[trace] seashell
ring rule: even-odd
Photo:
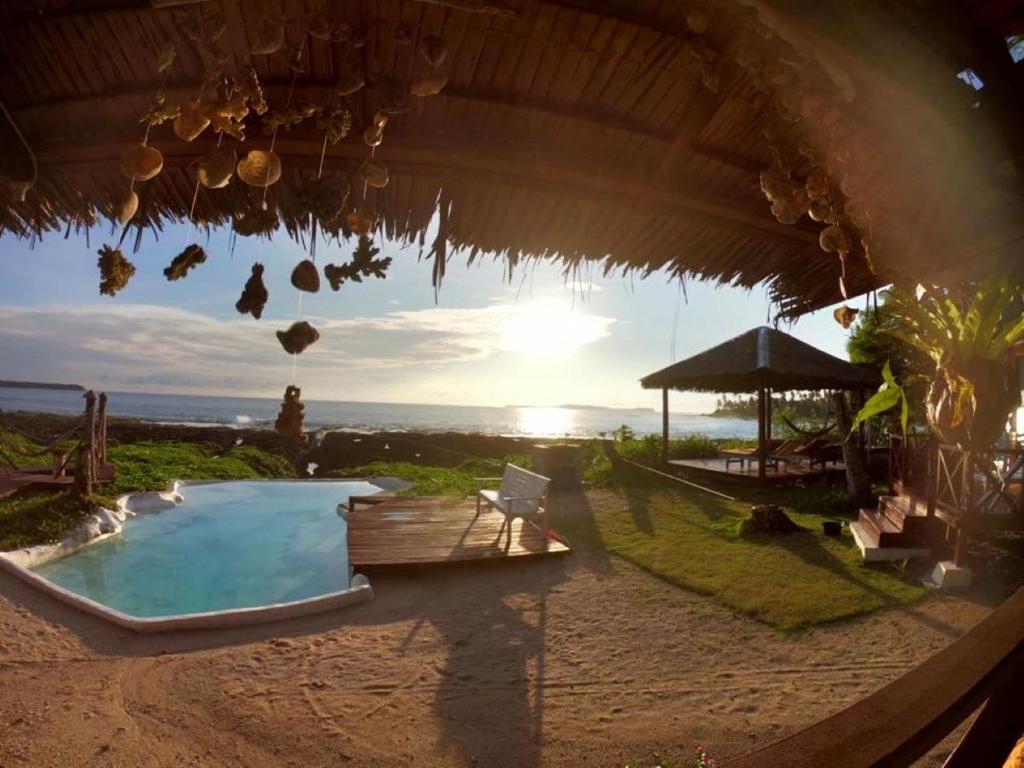
[[[830,193],[830,180],[828,172],[823,166],[818,166],[811,170],[805,182],[805,188],[809,197],[813,199],[820,198],[827,198]]]
[[[370,147],[377,147],[383,142],[383,131],[372,126],[368,126],[364,131],[363,138],[365,144]]]
[[[237,311],[242,314],[251,314],[256,319],[260,319],[263,310],[269,298],[269,294],[262,279],[264,266],[258,262],[253,264],[251,274],[244,287],[241,295],[235,306]]]
[[[300,354],[309,346],[319,340],[319,333],[308,321],[297,321],[286,331],[277,331],[276,335],[284,350],[290,354]]]
[[[835,309],[833,315],[835,320],[846,330],[851,326],[860,310],[844,305]]]
[[[318,292],[320,287],[320,281],[319,272],[315,264],[310,259],[305,259],[297,264],[291,275],[291,281],[294,287],[300,290],[312,293]]]
[[[790,179],[786,177],[780,169],[774,167],[761,172],[760,177],[760,183],[761,189],[767,199],[771,201],[788,198],[792,195],[794,186]]]
[[[779,198],[772,203],[771,210],[773,214],[779,222],[788,225],[795,224],[800,218],[804,211],[798,208],[791,198]]]
[[[247,184],[257,187],[266,187],[270,186],[279,180],[282,171],[280,159],[273,151],[252,150],[237,164],[237,172],[240,179]]]
[[[138,194],[133,190],[131,190],[119,207],[118,215],[118,219],[121,224],[125,224],[133,218],[138,210],[139,202]]]
[[[421,97],[426,97],[436,95],[441,92],[447,83],[447,74],[439,74],[437,75],[424,77],[413,81],[410,85],[410,92],[414,95]]]
[[[448,54],[447,44],[439,34],[433,33],[425,36],[421,41],[420,48],[421,53],[430,66],[436,69],[442,65]]]
[[[308,23],[307,30],[308,34],[316,39],[327,41],[330,39],[333,31],[330,19],[322,12],[318,12],[313,14]]]
[[[335,88],[336,94],[340,97],[351,95],[365,86],[365,78],[361,75],[353,70],[348,68],[343,68],[339,73]]]
[[[365,236],[372,230],[376,223],[376,217],[370,210],[362,209],[359,211],[350,212],[346,217],[346,223],[349,230],[352,234],[359,236]]]
[[[249,51],[255,55],[268,55],[278,52],[285,44],[285,26],[280,18],[268,16],[256,21],[252,45]]]
[[[830,202],[827,198],[815,198],[810,201],[808,208],[808,213],[811,219],[817,222],[825,222],[830,220],[832,216],[832,208]]]
[[[173,121],[173,130],[176,136],[185,141],[190,142],[196,139],[210,124],[210,118],[200,110],[198,104],[194,103],[187,108],[183,109]]]
[[[397,74],[389,73],[380,78],[376,86],[379,111],[386,114],[401,114],[407,109],[409,91],[404,81]]]
[[[710,24],[710,15],[708,7],[704,3],[700,3],[693,6],[687,11],[686,18],[686,23],[689,30],[695,34],[704,34],[707,30]]]
[[[793,191],[791,199],[795,207],[801,211],[801,213],[808,211],[810,201],[806,192],[802,187],[798,186]]]
[[[828,252],[837,252],[842,254],[849,253],[851,245],[849,236],[843,228],[836,224],[832,224],[822,230],[819,236],[819,243],[822,249]]]
[[[383,129],[386,125],[388,121],[388,116],[380,112],[376,112],[373,117],[373,126],[379,129]]]
[[[227,147],[219,147],[209,151],[198,163],[198,179],[203,186],[209,189],[223,188],[228,184],[235,170],[238,161],[236,152],[232,149]]]
[[[361,174],[368,185],[375,188],[383,188],[388,184],[389,178],[389,174],[386,165],[382,162],[373,158],[368,158],[360,169]]]
[[[163,164],[163,158],[161,153],[153,147],[138,144],[127,147],[122,153],[120,158],[122,171],[129,177],[137,181],[145,181],[154,177],[161,171]]]

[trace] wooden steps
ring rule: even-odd
[[[851,530],[866,562],[909,559],[932,556],[929,545],[930,531],[935,522],[935,518],[929,518],[923,501],[913,496],[880,496],[877,509],[860,509],[858,522],[851,526]]]

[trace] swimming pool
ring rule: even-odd
[[[364,481],[238,481],[181,486],[184,502],[170,510],[143,513],[126,521],[120,534],[90,545],[72,555],[35,567],[32,572],[67,590],[132,617],[147,618],[224,611],[293,602],[348,590],[350,583],[345,521],[335,508],[352,495],[371,495],[381,489]]]

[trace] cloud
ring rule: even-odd
[[[292,359],[282,351],[273,331],[286,327],[286,321],[217,318],[198,313],[164,306],[113,304],[49,308],[0,307],[0,356],[3,378],[70,381],[96,387],[178,392],[220,392],[243,395],[275,392],[292,379]],[[437,308],[392,311],[379,315],[340,319],[313,319],[322,338],[297,358],[299,381],[341,398],[358,396],[372,400],[379,386],[415,388],[426,372],[480,363],[512,348],[508,330],[522,328],[531,307],[505,304],[473,308]],[[606,336],[612,319],[575,311],[566,325],[581,346]]]

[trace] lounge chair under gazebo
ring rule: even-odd
[[[772,454],[770,429],[771,415],[770,396],[772,392],[796,390],[867,390],[877,387],[880,380],[877,373],[828,354],[779,330],[764,326],[751,330],[691,357],[678,362],[641,379],[641,385],[646,389],[661,389],[663,409],[663,459],[668,460],[668,390],[738,393],[758,393],[758,449],[752,457],[758,460],[758,477],[762,479],[766,476],[766,463]]]

